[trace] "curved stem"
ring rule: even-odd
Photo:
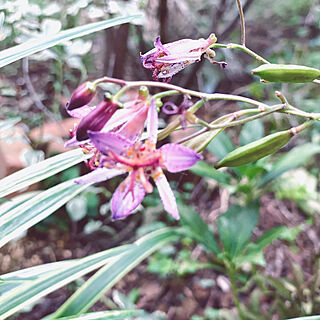
[[[240,0],[236,0],[238,7],[240,17],[241,29],[241,43],[244,47],[245,45],[245,24],[244,15]]]
[[[211,44],[210,48],[219,48],[234,49],[238,49],[243,51],[255,58],[257,60],[265,64],[270,64],[270,62],[259,55],[245,46],[244,45],[231,43],[227,44],[222,44],[216,43],[212,45]]]

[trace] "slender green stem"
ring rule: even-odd
[[[234,299],[235,305],[238,311],[239,318],[242,319],[243,319],[242,314],[240,303],[239,294],[238,288],[236,282],[236,271],[232,263],[228,263],[227,265],[226,263],[226,272],[230,280],[231,284],[231,291]]]
[[[214,93],[210,94],[182,88],[178,86],[166,83],[157,82],[153,81],[127,81],[106,77],[98,79],[93,84],[100,84],[98,83],[109,82],[114,83],[125,86],[122,88],[114,95],[113,100],[115,102],[120,99],[121,95],[122,95],[130,88],[143,86],[150,87],[156,87],[165,89],[172,90],[172,95],[177,94],[176,91],[182,94],[189,96],[193,96],[197,97],[201,99],[210,100],[230,100],[242,102],[251,104],[257,106],[268,106],[256,100],[240,96],[229,94]],[[168,91],[165,95],[169,95]]]
[[[180,94],[182,94],[179,91],[175,90],[168,90],[170,91],[165,91],[154,95],[153,94],[152,99],[160,99],[164,97],[169,96]]]
[[[267,111],[259,113],[259,114],[248,117],[244,119],[234,121],[230,123],[216,124],[212,124],[214,125],[208,124],[207,128],[208,127],[211,131],[212,130],[223,128],[226,128],[244,124],[250,121],[252,121],[259,118],[265,117],[265,116],[283,109],[283,105],[277,105],[273,107],[269,107]]]
[[[265,64],[270,64],[270,62],[245,46],[244,46],[240,44],[231,43],[227,44],[222,44],[216,43],[212,45],[211,44],[210,48],[219,48],[234,49],[238,49],[243,51],[255,58],[257,60]]]
[[[244,15],[240,0],[236,0],[238,7],[240,17],[241,29],[241,43],[244,47],[245,45],[245,41],[246,43],[245,36],[245,24]]]

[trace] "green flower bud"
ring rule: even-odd
[[[300,83],[311,82],[316,79],[320,77],[320,70],[304,66],[296,65],[269,64],[264,64],[255,69],[251,70],[252,74],[259,76],[262,79],[260,80],[266,82],[291,83]]]
[[[227,167],[234,167],[243,165],[248,163],[253,162],[266,156],[274,153],[288,143],[291,138],[295,133],[291,129],[289,130],[274,133],[263,138],[236,149],[229,153],[221,160],[220,160],[216,166],[216,168]]]

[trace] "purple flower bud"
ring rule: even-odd
[[[88,131],[100,131],[108,121],[118,108],[118,105],[113,103],[110,99],[106,98],[98,104],[95,109],[90,112],[82,119],[77,128],[76,133],[76,139],[80,142],[89,138]]]
[[[94,96],[96,92],[96,86],[91,82],[87,81],[78,87],[74,92],[70,100],[66,105],[66,109],[68,110],[72,110],[83,106],[87,104],[91,101]]]

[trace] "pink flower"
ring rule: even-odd
[[[123,137],[120,134],[112,132],[89,132],[89,136],[92,143],[101,153],[99,168],[92,172],[76,180],[79,184],[100,182],[125,173],[128,174],[127,178],[120,184],[113,195],[111,202],[112,219],[119,219],[124,218],[130,214],[142,201],[146,193],[152,193],[153,187],[149,180],[152,177],[158,189],[165,210],[175,219],[179,219],[179,215],[174,195],[164,174],[163,169],[173,172],[179,172],[188,169],[201,159],[202,157],[193,150],[184,146],[173,144],[167,144],[156,150],[156,144],[158,124],[158,116],[154,100],[152,100],[148,114],[147,129],[149,138],[144,143],[140,141],[134,142]]]
[[[171,80],[172,76],[194,62],[200,61],[202,54],[206,53],[205,57],[209,59],[210,62],[219,64],[224,67],[226,66],[226,62],[217,62],[211,59],[215,56],[214,51],[210,49],[210,46],[215,43],[217,39],[213,33],[206,39],[201,38],[197,40],[188,39],[184,39],[163,45],[158,36],[154,43],[155,48],[146,53],[141,56],[141,61],[144,67],[148,69],[154,69],[153,78],[157,81],[160,79],[164,79],[168,82]]]

